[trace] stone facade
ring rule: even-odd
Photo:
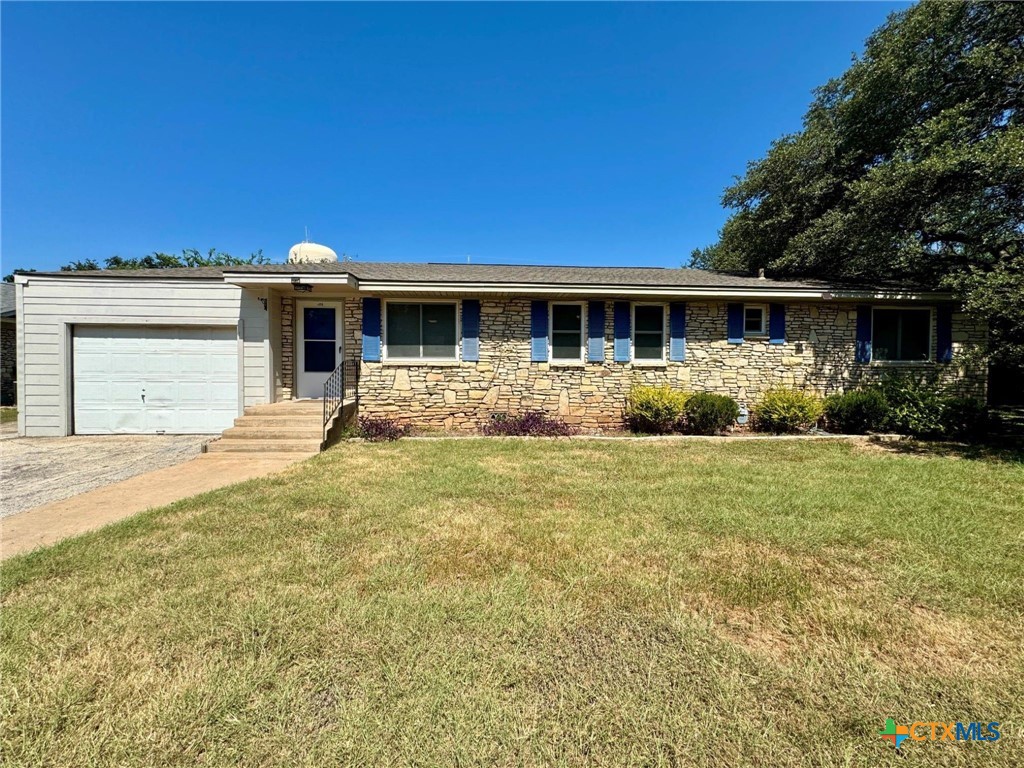
[[[0,405],[6,406],[15,405],[17,400],[16,389],[17,340],[16,331],[16,324],[14,320],[4,320],[0,325]]]
[[[281,301],[281,370],[280,374],[281,382],[280,400],[292,400],[294,389],[294,360],[295,356],[294,345],[295,326],[294,319],[294,299],[290,296],[282,296]]]
[[[627,394],[633,385],[667,383],[685,390],[724,392],[749,408],[764,390],[776,386],[810,389],[823,395],[875,380],[888,370],[937,370],[944,379],[961,383],[965,391],[983,396],[985,384],[984,367],[965,368],[964,351],[984,341],[986,328],[956,313],[953,318],[954,359],[953,363],[888,366],[855,363],[856,306],[836,303],[791,303],[786,305],[786,342],[770,345],[767,339],[747,339],[741,344],[729,344],[726,335],[727,302],[687,302],[686,361],[653,365],[613,362],[613,301],[605,302],[605,362],[570,365],[531,362],[530,297],[481,301],[480,362],[415,364],[399,363],[360,363],[359,415],[393,418],[420,426],[462,430],[478,428],[494,414],[542,410],[589,431],[620,427]],[[361,359],[361,301],[351,298],[345,305],[345,354],[348,359]],[[665,329],[666,359],[669,332]]]

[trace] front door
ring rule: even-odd
[[[297,387],[296,396],[300,398],[322,398],[324,383],[343,359],[341,304],[324,301],[309,301],[297,303],[298,318],[297,325]]]

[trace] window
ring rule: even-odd
[[[385,336],[385,354],[388,359],[414,359],[457,360],[457,312],[455,303],[411,303],[387,302],[385,306],[386,315]]]
[[[872,361],[907,362],[918,362],[931,360],[931,330],[932,322],[930,309],[874,309],[872,319]]]
[[[551,361],[556,362],[583,362],[583,305],[578,303],[551,303],[550,308],[550,329]]]
[[[764,305],[744,305],[744,336],[761,336],[767,334],[765,318],[766,314]]]
[[[664,333],[665,329],[664,306],[659,304],[635,304],[633,310],[633,360],[640,362],[664,361]]]

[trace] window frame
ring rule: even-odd
[[[631,302],[630,355],[630,361],[633,365],[642,366],[646,365],[653,366],[665,366],[667,360],[666,349],[668,340],[667,325],[668,321],[667,302]],[[661,356],[657,359],[650,358],[636,359],[636,347],[635,343],[637,330],[636,323],[636,310],[637,306],[656,306],[661,308],[662,313],[661,336]],[[653,332],[643,331],[648,334]]]
[[[583,301],[548,301],[548,362],[554,365],[584,365],[586,360],[587,331],[587,303]],[[554,309],[556,305],[578,306],[580,310],[580,339],[579,356],[575,358],[554,358],[554,350],[553,338],[555,331],[553,321]]]
[[[769,328],[768,305],[759,303],[743,303],[743,338],[763,338],[769,336]],[[748,309],[758,309],[761,313],[761,327],[759,331],[747,331],[746,326],[746,314]]]
[[[878,366],[884,366],[888,365],[899,366],[930,365],[935,362],[935,307],[931,306],[922,307],[891,305],[871,305],[871,355],[869,363]],[[928,358],[923,360],[884,360],[875,358],[875,310],[925,311],[929,312],[928,335]]]
[[[382,350],[381,362],[414,363],[421,363],[425,364],[461,362],[462,348],[461,315],[461,300],[455,299],[426,299],[414,298],[408,299],[397,298],[382,300],[381,346]],[[390,355],[388,341],[388,312],[390,304],[412,304],[416,305],[437,304],[450,305],[454,307],[455,315],[455,353],[453,357],[398,357]],[[422,328],[421,326],[420,347],[422,351]]]

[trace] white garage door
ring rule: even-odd
[[[73,339],[74,425],[76,434],[216,433],[230,427],[238,413],[238,353],[236,328],[182,327],[86,326],[76,326]]]

